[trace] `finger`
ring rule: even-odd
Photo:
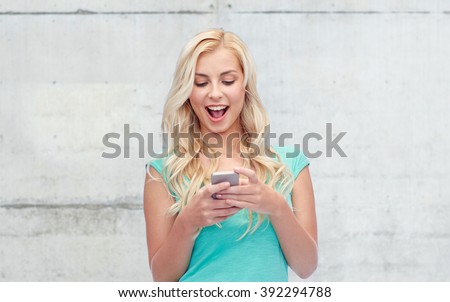
[[[240,179],[239,184],[240,185],[248,185],[249,181],[248,183],[248,179]]]
[[[233,206],[236,207],[249,209],[253,209],[254,205],[253,203],[246,201],[234,199],[226,199],[226,201],[228,204]]]
[[[230,183],[228,182],[220,182],[222,183],[208,185],[202,188],[204,195],[210,196],[219,191],[227,189],[230,185]]]
[[[249,184],[250,183],[251,183],[255,184],[259,182],[258,178],[257,178],[256,174],[253,170],[246,168],[241,167],[237,167],[233,170],[237,173],[242,174],[248,177]]]
[[[232,206],[232,207],[225,209],[214,210],[213,215],[217,218],[233,215],[243,209],[236,207]]]
[[[244,195],[248,194],[252,194],[252,187],[247,185],[245,186],[232,186],[224,190],[220,191],[216,193],[216,196],[230,194],[240,194]]]
[[[234,207],[230,205],[223,199],[213,199],[210,203],[210,208],[211,210],[226,209],[228,209]]]
[[[257,204],[256,199],[254,195],[240,195],[228,194],[230,195],[223,196],[222,195],[221,200],[224,200],[228,205],[237,206],[239,207],[239,205],[238,205],[231,204],[227,201],[232,200],[245,202],[251,204]]]

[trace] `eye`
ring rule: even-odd
[[[198,87],[203,87],[207,85],[207,82],[202,82],[200,83],[196,83],[194,84]]]
[[[235,81],[234,80],[232,81],[223,81],[223,85],[224,84],[228,86],[232,85]]]

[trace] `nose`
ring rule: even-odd
[[[223,95],[221,90],[218,84],[214,85],[214,84],[210,86],[211,88],[210,92],[209,93],[209,98],[214,99],[212,100],[217,100],[221,99]]]

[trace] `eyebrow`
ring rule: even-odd
[[[236,70],[230,70],[223,72],[219,75],[222,76],[230,73],[237,72]],[[196,76],[208,77],[208,75],[201,73],[195,73]]]

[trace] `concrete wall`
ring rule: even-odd
[[[449,101],[450,95],[450,2],[444,1],[295,1],[7,1],[0,2],[0,281],[151,281],[147,262],[142,197],[145,158],[139,158],[137,144],[133,140],[130,158],[105,159],[100,156],[106,149],[102,142],[103,135],[110,132],[124,133],[124,124],[129,124],[133,132],[158,134],[162,109],[180,49],[197,32],[213,27],[234,31],[246,41],[257,62],[260,93],[271,117],[273,131],[294,133],[293,143],[301,143],[305,133],[316,132],[326,137],[326,123],[332,123],[334,136],[347,132],[339,144],[347,155],[311,159],[311,171],[315,188],[319,229],[320,264],[311,281],[450,281],[450,177]],[[325,150],[325,140],[310,145],[312,150]]]

